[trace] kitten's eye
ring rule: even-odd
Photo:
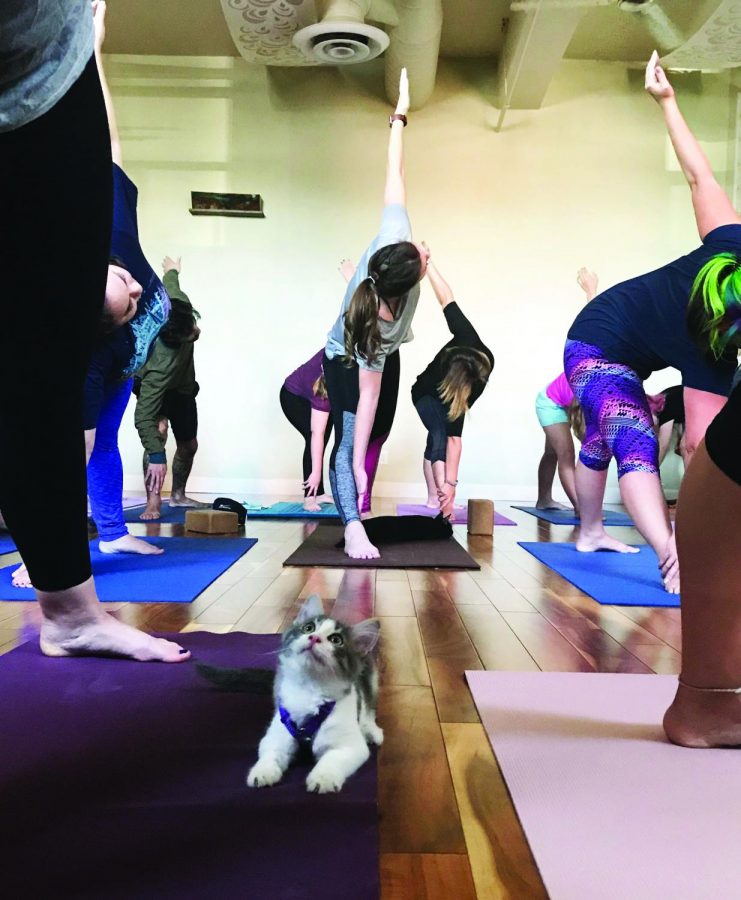
[[[302,633],[311,633],[315,631],[315,626],[314,622],[306,622],[301,628]]]
[[[337,633],[329,635],[328,641],[338,646],[344,643],[342,636]]]

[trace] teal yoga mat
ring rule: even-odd
[[[157,538],[146,539],[151,543],[163,548],[165,553],[155,556],[143,556],[135,554],[103,554],[91,546],[91,559],[98,596],[103,602],[167,602],[184,603],[191,602],[253,546],[257,543],[257,539],[235,538]],[[12,587],[11,574],[16,565],[0,568],[0,601],[32,601],[35,596],[33,589]]]
[[[573,543],[520,542],[520,546],[572,584],[601,604],[608,605],[659,607],[678,607],[680,603],[678,595],[668,593],[663,586],[658,567],[658,559],[652,548],[642,545],[638,554],[625,554],[608,551],[585,553],[578,552]]]
[[[278,502],[266,507],[261,507],[256,504],[244,503],[249,519],[273,519],[289,518],[312,519],[339,519],[339,515],[334,504],[328,504],[322,505],[320,512],[311,512],[304,510],[302,502]]]

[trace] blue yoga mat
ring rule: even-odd
[[[257,539],[235,538],[152,538],[147,541],[163,548],[165,554],[154,556],[143,556],[135,554],[103,554],[91,546],[92,567],[99,599],[110,602],[191,602],[253,546],[257,543]],[[35,599],[34,591],[29,588],[14,588],[11,581],[11,574],[16,565],[0,568],[0,600],[25,601]]]
[[[248,520],[253,519],[290,518],[313,519],[338,519],[339,515],[334,504],[322,505],[320,512],[311,512],[304,510],[302,502],[278,502],[266,507],[259,507],[248,503],[244,504],[247,510]]]
[[[4,532],[0,532],[0,554],[5,554],[14,552],[17,550],[16,545],[9,533]]]
[[[129,508],[124,510],[124,518],[127,523],[148,524],[155,524],[159,523],[168,524],[184,524],[186,514],[189,508],[183,507],[170,507],[167,502],[163,502],[161,509],[160,518],[156,520],[141,520],[139,517],[146,507],[143,505]]]
[[[550,510],[543,510],[533,507],[513,505],[513,508],[520,510],[552,524],[571,525],[579,525],[580,521],[571,509],[561,510],[556,509]],[[634,524],[631,518],[622,512],[603,510],[603,521],[605,525],[620,526],[631,526]]]
[[[520,542],[520,546],[575,586],[603,605],[643,606],[652,607],[679,607],[679,596],[668,593],[663,587],[658,566],[658,559],[652,548],[642,545],[638,554],[624,554],[607,551],[580,554],[573,543]]]

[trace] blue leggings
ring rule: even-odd
[[[96,429],[95,444],[87,469],[88,491],[92,513],[101,541],[113,541],[129,533],[125,522],[122,502],[123,486],[123,468],[118,443],[118,434],[121,422],[132,391],[133,378],[122,382],[116,382],[106,387],[103,405]]]
[[[658,475],[658,444],[648,403],[641,379],[633,369],[626,365],[608,360],[599,347],[570,339],[566,344],[564,354],[564,370],[571,388],[582,407],[586,426],[586,431],[579,458],[586,467],[596,471],[607,469],[613,455],[617,461],[619,478],[628,473],[639,471]]]

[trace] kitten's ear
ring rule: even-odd
[[[308,621],[324,614],[323,604],[318,594],[312,594],[302,605],[298,613],[295,622],[302,623]]]
[[[353,626],[349,629],[354,646],[360,654],[366,655],[374,649],[378,642],[380,634],[380,621],[377,619],[368,619],[360,622]]]

